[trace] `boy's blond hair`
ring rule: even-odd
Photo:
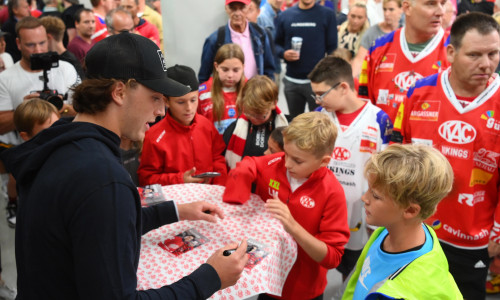
[[[308,112],[295,117],[291,123],[283,131],[283,137],[285,144],[293,141],[300,150],[311,153],[318,158],[321,158],[326,155],[332,155],[337,135],[337,129],[336,127],[327,115],[319,112]]]
[[[278,99],[278,88],[274,82],[266,76],[262,75],[258,75],[253,77],[247,82],[243,88],[242,93],[241,101],[237,106],[240,111],[250,111],[259,114],[263,114],[268,111],[269,107],[276,103]]]
[[[390,146],[385,150],[379,153],[372,155],[365,167],[364,174],[370,181],[373,187],[381,190],[393,200],[401,207],[406,208],[412,203],[418,204],[421,209],[419,215],[421,219],[425,219],[431,216],[435,212],[437,204],[451,191],[453,183],[453,171],[447,159],[437,150],[429,146],[419,145],[403,145],[395,144]]]
[[[38,124],[42,124],[48,120],[54,112],[59,118],[59,113],[56,107],[52,104],[47,101],[43,100],[39,98],[34,98],[29,100],[23,101],[16,109],[14,113],[14,123],[17,131],[21,132],[25,132],[31,136],[33,131],[34,126]]]

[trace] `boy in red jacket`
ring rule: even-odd
[[[327,270],[338,266],[344,251],[344,246],[349,238],[346,202],[342,187],[331,171],[326,168],[331,158],[337,133],[337,129],[327,116],[318,112],[309,112],[296,117],[283,132],[284,144],[284,153],[278,153],[261,157],[245,157],[229,174],[223,199],[224,202],[235,203],[244,203],[250,198],[252,182],[256,184],[256,192],[266,203],[266,208],[283,224],[284,228],[295,240],[299,246],[297,259],[286,280],[281,297],[260,294],[260,299],[321,299],[327,282]]]
[[[191,88],[191,92],[179,97],[167,97],[166,103],[168,110],[164,118],[146,132],[138,175],[140,185],[157,184],[165,185],[185,183],[210,183],[224,185],[227,177],[227,170],[225,158],[221,155],[225,148],[224,142],[211,121],[201,115],[197,114],[198,98],[198,82],[195,72],[187,66],[176,65],[167,69],[168,77],[181,83]],[[219,172],[220,176],[213,178],[196,178],[192,176],[205,172]]]

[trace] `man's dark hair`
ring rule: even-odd
[[[20,39],[19,31],[22,29],[32,29],[37,28],[41,26],[43,26],[42,22],[38,19],[32,16],[28,16],[20,20],[16,23],[15,30],[16,34]]]
[[[348,83],[351,89],[354,89],[354,81],[352,75],[352,70],[351,66],[348,62],[341,58],[332,56],[327,56],[319,61],[312,71],[309,73],[308,78],[312,81],[310,82],[319,83],[324,82],[329,85],[332,86],[336,84],[340,81]]]
[[[261,0],[252,0],[252,2],[254,2],[256,4],[257,8],[260,8]]]
[[[463,14],[458,17],[453,24],[451,28],[450,37],[450,43],[455,49],[459,49],[461,45],[463,38],[468,31],[475,30],[482,35],[486,35],[496,30],[500,35],[500,26],[492,16],[483,13],[477,12],[470,12],[472,13]]]
[[[19,7],[20,3],[23,0],[9,0],[7,5],[8,11],[10,17],[14,17],[15,13],[14,15],[13,9]]]
[[[102,0],[90,0],[92,6],[95,7],[99,6],[99,5],[101,1]]]
[[[80,23],[81,19],[81,14],[84,12],[92,13],[94,12],[90,9],[86,8],[82,8],[78,10],[77,10],[74,16],[75,22]]]

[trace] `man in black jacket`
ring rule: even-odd
[[[151,40],[135,34],[122,33],[107,38],[95,45],[86,56],[87,78],[74,91],[73,102],[77,115],[73,120],[63,119],[12,151],[4,151],[3,160],[18,182],[20,202],[16,232],[16,259],[18,275],[18,299],[206,299],[218,290],[234,284],[239,278],[247,260],[245,240],[231,256],[223,256],[223,249],[218,250],[194,272],[175,283],[155,290],[137,291],[137,272],[142,234],[163,225],[181,220],[202,220],[216,222],[216,216],[223,217],[221,210],[212,204],[201,201],[177,206],[173,201],[142,209],[137,189],[121,164],[119,146],[121,136],[134,140],[142,140],[150,122],[154,122],[156,116],[164,115],[164,95],[179,96],[186,94],[190,89],[168,78],[161,51]],[[238,246],[229,244],[225,249]]]

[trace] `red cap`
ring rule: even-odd
[[[238,2],[242,3],[246,5],[249,5],[251,1],[252,0],[226,0],[225,3],[225,5],[227,5],[234,2]]]

